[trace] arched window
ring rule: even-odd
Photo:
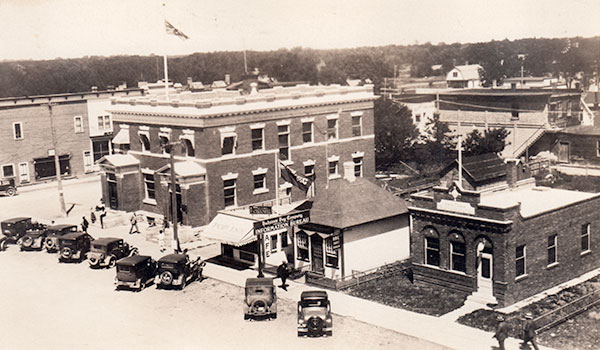
[[[159,136],[161,148],[163,151],[163,153],[167,153],[167,154],[171,152],[171,145],[169,145],[169,138],[165,136]]]
[[[193,146],[190,140],[186,139],[181,139],[182,143],[185,149],[185,152],[188,157],[194,157],[195,155],[195,151]]]
[[[450,266],[451,270],[466,273],[466,246],[464,238],[462,234],[455,231],[450,233],[449,237],[450,245]]]
[[[423,230],[425,249],[425,264],[440,267],[440,248],[439,235],[437,231],[432,227],[427,227]]]
[[[140,141],[142,145],[142,151],[150,152],[150,142],[148,136],[145,134],[139,134]]]

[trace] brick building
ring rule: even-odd
[[[120,91],[99,91],[26,97],[0,98],[0,178],[16,178],[16,184],[31,183],[48,179],[56,176],[49,104],[52,104],[52,122],[55,131],[61,174],[74,176],[94,171],[94,161],[109,153],[112,134],[112,124],[106,109],[110,104],[110,97],[118,95],[141,95],[141,89],[128,89]]]
[[[412,217],[411,252],[415,281],[445,286],[470,293],[470,299],[487,303],[497,303],[502,306],[509,305],[590,271],[600,266],[600,255],[596,236],[600,222],[597,213],[600,208],[600,194],[536,187],[533,179],[527,177],[527,170],[515,161],[508,161],[506,165],[496,156],[486,155],[465,159],[460,183],[457,163],[446,169],[442,177],[441,185],[429,191],[412,195],[413,204],[409,209]]]
[[[170,155],[163,145],[177,141],[182,144],[173,147],[177,180],[177,219],[186,225],[199,226],[208,224],[216,215],[218,211],[276,199],[280,201],[296,201],[306,197],[306,193],[279,179],[277,167],[279,159],[300,174],[314,180],[317,194],[331,180],[341,177],[341,164],[345,161],[354,162],[358,176],[373,179],[375,170],[374,159],[373,102],[376,98],[372,86],[317,86],[299,85],[291,87],[277,87],[260,90],[253,89],[249,94],[224,90],[195,93],[182,93],[167,101],[154,97],[135,99],[114,99],[111,108],[112,117],[119,130],[113,142],[129,149],[126,155],[112,155],[104,157],[100,162],[103,172],[103,197],[111,208],[126,211],[143,210],[147,212],[170,216],[171,200],[169,194]]]

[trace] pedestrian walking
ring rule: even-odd
[[[536,333],[536,327],[533,320],[533,314],[527,311],[524,317],[525,319],[523,325],[523,341],[522,346],[524,347],[530,341],[535,350],[539,350],[538,346],[535,339]]]
[[[88,230],[89,224],[89,223],[86,218],[87,217],[83,216],[82,219],[81,227],[83,232],[88,233],[87,228]]]
[[[107,215],[105,206],[104,201],[102,198],[100,201],[100,205],[95,208],[100,212],[99,219],[101,226],[102,229],[104,229],[104,217]]]
[[[289,275],[289,269],[286,260],[283,260],[281,265],[278,266],[277,271],[277,277],[281,278],[282,283],[281,288],[287,291],[287,286],[286,281]]]
[[[509,329],[508,325],[505,321],[504,317],[498,314],[497,319],[497,324],[496,331],[494,335],[494,337],[498,340],[499,346],[499,350],[505,350],[504,343],[505,339],[508,337],[508,333]]]
[[[137,220],[136,213],[134,212],[131,217],[130,220],[131,225],[130,229],[129,234],[138,233],[138,234],[140,233],[139,229],[137,225]]]
[[[158,235],[158,240],[160,251],[161,252],[165,252],[166,248],[165,243],[165,236],[164,229],[160,229]]]
[[[90,220],[93,225],[96,221],[96,216],[94,212],[94,207],[93,207],[91,208],[90,209]]]

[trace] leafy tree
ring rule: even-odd
[[[419,143],[414,145],[413,150],[413,159],[419,169],[426,169],[438,167],[446,163],[454,156],[456,147],[456,136],[452,135],[447,124],[442,122],[438,113],[434,113],[432,120],[427,123],[425,130],[425,134],[419,137]]]
[[[409,158],[411,154],[411,147],[417,139],[418,132],[413,123],[411,112],[405,105],[396,103],[389,99],[383,97],[375,102],[374,114],[375,124],[375,149],[376,165],[379,170],[387,169],[396,164],[401,160]]]
[[[503,151],[505,147],[505,141],[510,132],[505,129],[492,129],[490,130],[485,130],[483,134],[476,130],[468,134],[462,145],[466,155],[473,156],[488,153],[499,153]]]

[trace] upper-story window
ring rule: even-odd
[[[355,177],[362,177],[363,175],[363,159],[364,153],[362,152],[358,152],[352,154],[354,166],[354,173]]]
[[[151,150],[150,142],[149,137],[149,133],[147,132],[140,132],[139,135],[140,141],[142,148],[142,152],[150,152]]]
[[[253,177],[253,183],[254,185],[253,190],[253,194],[259,194],[268,192],[267,186],[266,183],[266,174],[268,170],[269,169],[263,168],[259,168],[257,169],[252,171]]]
[[[338,122],[337,115],[332,116],[328,117],[327,122],[327,136],[328,140],[331,139],[337,139],[338,137]]]
[[[227,179],[229,180],[224,180],[223,184],[224,196],[224,206],[225,208],[233,206],[237,205],[236,204],[236,179]]]
[[[353,114],[352,117],[352,136],[354,137],[361,136],[362,134],[362,113],[360,114]]]
[[[20,122],[16,122],[14,123],[13,124],[13,135],[15,140],[19,140],[23,139],[23,132],[22,123]]]
[[[454,78],[458,77],[458,73],[455,71],[454,73],[453,71],[453,76]]]
[[[161,149],[162,150],[164,154],[168,154],[172,151],[172,147],[169,143],[169,139],[167,135],[159,135],[159,137]]]
[[[310,160],[307,161],[303,163],[304,167],[304,173],[305,177],[313,181],[314,181],[315,175],[315,165],[314,161]]]
[[[290,158],[289,155],[289,145],[290,147],[289,138],[289,125],[285,124],[283,125],[278,125],[278,137],[279,149],[280,159],[283,160],[287,160]]]
[[[105,130],[110,129],[110,116],[108,115],[104,115],[106,116],[98,116],[98,129],[101,130]]]
[[[264,127],[260,126],[255,126],[257,127],[251,127],[252,150],[253,151],[260,150],[264,149]]]
[[[221,137],[221,145],[222,155],[230,155],[235,154],[235,152],[237,137],[234,127],[227,127],[219,129]]]
[[[521,245],[516,247],[515,254],[515,265],[516,277],[518,277],[526,274],[526,247],[525,245]]]
[[[339,156],[333,156],[328,159],[328,173],[329,178],[336,178],[340,176],[339,173]]]
[[[82,117],[80,116],[75,116],[74,119],[74,132],[77,133],[81,133],[84,131],[83,128],[83,124]]]
[[[185,154],[189,157],[194,157],[195,155],[194,145],[191,143],[193,142],[186,138],[182,139],[181,140],[184,150]]]
[[[307,122],[302,122],[302,137],[303,143],[309,143],[313,142],[313,122],[311,121],[305,121]]]

